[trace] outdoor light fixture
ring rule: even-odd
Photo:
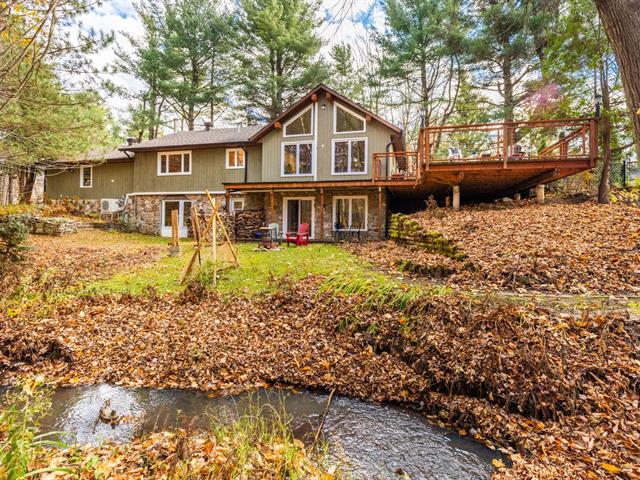
[[[601,94],[597,93],[595,96],[595,117],[598,118],[601,116],[601,110],[602,98],[603,98]]]
[[[321,106],[322,111],[323,110],[326,110],[326,105],[324,102]]]

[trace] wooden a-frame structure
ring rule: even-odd
[[[212,248],[214,269],[213,283],[215,287],[217,283],[217,272],[225,268],[236,267],[240,265],[236,248],[233,245],[227,230],[220,216],[219,209],[219,204],[211,196],[209,191],[205,191],[208,200],[212,210],[211,216],[207,220],[204,226],[201,225],[196,206],[191,206],[191,217],[193,233],[195,242],[194,251],[189,261],[183,270],[180,277],[180,283],[183,283],[190,274],[197,259],[200,265],[202,262],[201,256],[204,248],[210,244]],[[218,263],[218,248],[227,248],[234,260],[229,264],[220,266]],[[222,243],[218,246],[218,238],[220,232],[223,239]]]

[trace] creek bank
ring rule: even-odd
[[[286,414],[295,437],[308,446],[313,443],[315,434],[327,405],[328,395],[288,389],[265,390],[234,397],[215,397],[192,391],[167,389],[127,388],[109,385],[61,388],[53,394],[52,409],[43,422],[43,431],[66,431],[66,443],[99,444],[104,441],[127,443],[145,435],[182,428],[193,432],[206,431],[212,424],[233,422],[237,418],[258,412],[266,416]],[[500,454],[455,433],[430,424],[419,413],[401,407],[374,404],[336,395],[332,400],[322,427],[323,438],[328,442],[331,463],[340,466],[338,470],[354,479],[395,478],[398,471],[404,472],[411,478],[426,478],[433,476],[455,480],[489,479],[494,470],[491,460],[507,461]],[[101,407],[107,402],[121,422],[97,422]]]

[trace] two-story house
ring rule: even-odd
[[[402,130],[324,85],[319,85],[268,125],[181,132],[121,147],[117,152],[107,155],[102,163],[81,165],[74,168],[47,172],[46,191],[49,198],[78,197],[95,209],[117,202],[124,206],[127,220],[134,229],[147,233],[170,235],[171,211],[178,209],[182,235],[186,235],[191,205],[195,202],[204,206],[206,202],[205,190],[217,196],[230,212],[251,211],[261,212],[266,223],[277,222],[283,232],[296,230],[301,223],[308,223],[314,240],[332,240],[336,229],[349,229],[367,232],[366,238],[384,237],[387,211],[387,189],[374,180],[374,153],[403,149]]]

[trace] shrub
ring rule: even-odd
[[[61,472],[70,473],[70,469],[60,468],[49,468],[37,470],[31,470],[39,455],[42,455],[46,448],[52,446],[65,447],[61,442],[45,439],[49,434],[39,435],[39,423],[50,408],[50,389],[45,387],[42,378],[36,378],[27,380],[7,394],[6,402],[7,406],[0,412],[0,463],[0,478],[11,480],[16,480],[46,472]]]
[[[28,249],[24,244],[28,238],[29,229],[24,219],[16,216],[8,216],[0,220],[0,255],[6,259],[13,261],[20,260],[24,251]]]

